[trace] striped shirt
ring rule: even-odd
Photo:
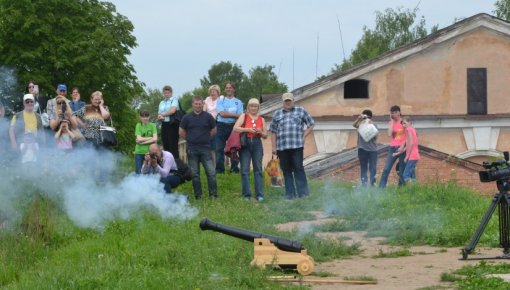
[[[282,108],[274,112],[269,130],[276,135],[277,145],[277,150],[280,151],[288,149],[304,148],[304,124],[307,127],[314,125],[314,121],[310,114],[302,107],[295,106],[290,110],[288,111]]]

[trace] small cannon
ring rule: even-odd
[[[278,237],[256,232],[220,224],[212,221],[204,217],[200,223],[201,230],[212,230],[218,232],[254,243],[254,258],[250,264],[263,268],[267,265],[277,265],[283,268],[293,267],[302,275],[310,275],[313,271],[314,265],[314,261],[312,257],[307,255],[307,250],[298,242]]]

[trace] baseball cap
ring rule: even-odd
[[[60,90],[67,91],[67,88],[65,84],[60,84],[57,86],[57,90]]]
[[[284,93],[282,96],[282,100],[284,101],[289,100],[293,101],[294,99],[294,97],[292,93]]]
[[[23,102],[24,101],[28,99],[33,100],[31,101],[35,101],[34,96],[31,94],[25,94],[23,98]]]

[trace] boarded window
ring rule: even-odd
[[[368,80],[358,79],[353,79],[355,80],[350,80],[344,83],[344,98],[347,99],[365,99],[369,98],[369,82]]]
[[[487,68],[467,68],[467,87],[468,109],[467,107],[468,114],[477,115],[483,115],[487,114]]]

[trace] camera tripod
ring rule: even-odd
[[[493,257],[496,259],[510,259],[510,196],[508,192],[510,185],[507,178],[504,180],[497,180],[497,185],[499,192],[493,197],[492,201],[475,233],[474,234],[468,246],[462,250],[462,260],[466,260],[468,256],[475,247],[492,216],[497,206],[498,207],[499,217],[499,225],[500,245],[503,249],[503,256]]]

